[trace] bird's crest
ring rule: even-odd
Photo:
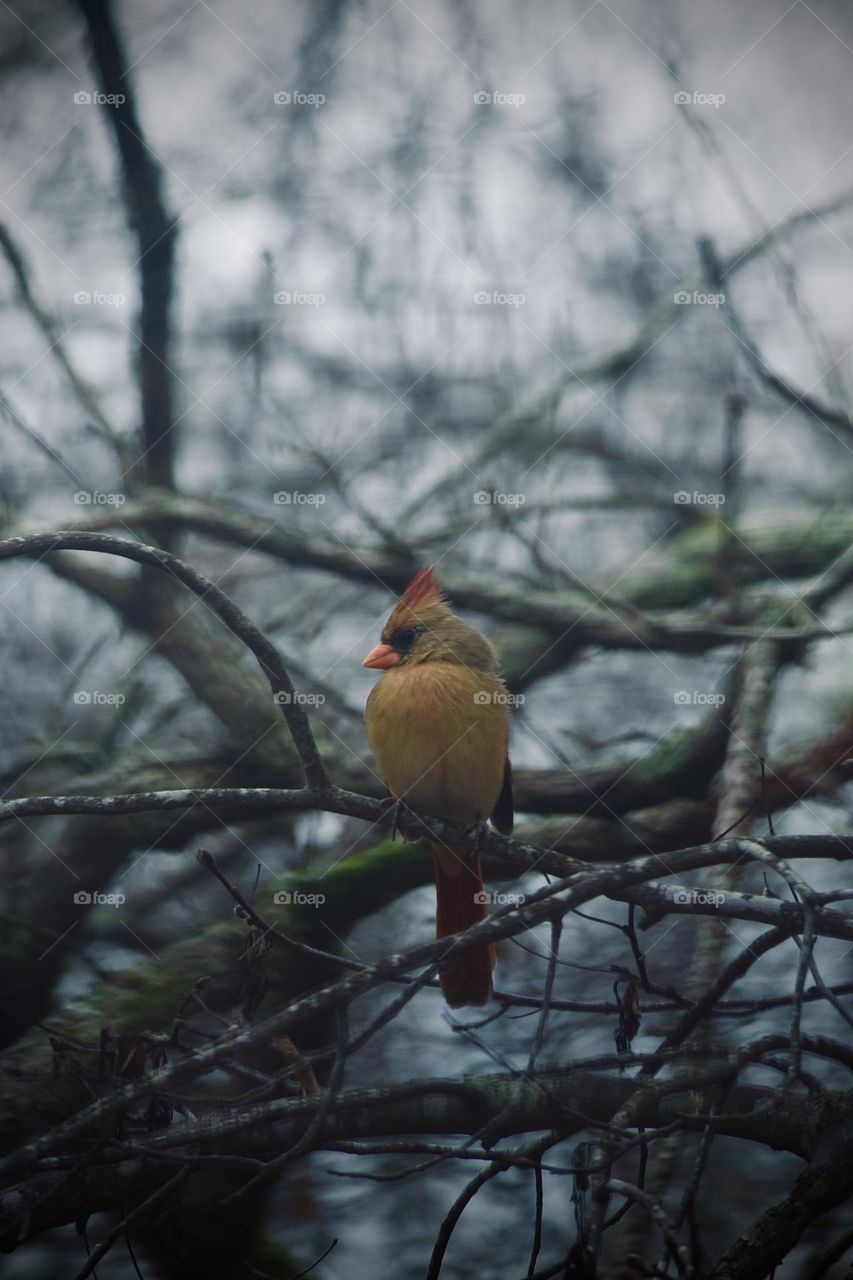
[[[449,612],[433,569],[429,567],[420,571],[410,581],[390,616],[382,633],[383,641],[387,641],[396,635],[413,627],[432,626],[442,617]]]
[[[432,567],[428,567],[418,572],[408,584],[400,599],[400,605],[410,608],[420,605],[442,603],[441,589]]]

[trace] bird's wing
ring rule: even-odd
[[[502,788],[491,816],[492,823],[499,832],[506,835],[512,834],[514,815],[511,761],[507,753],[505,763]]]

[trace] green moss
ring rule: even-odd
[[[819,573],[853,542],[853,517],[845,510],[797,521],[737,525],[738,579],[746,583],[777,577],[794,579]],[[721,536],[721,525],[715,518],[710,517],[695,524],[672,540],[667,549],[664,563],[648,571],[629,575],[611,592],[613,600],[622,600],[643,608],[665,608],[689,606],[712,594],[717,583]]]

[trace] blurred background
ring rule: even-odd
[[[517,703],[512,734],[522,834],[590,858],[697,843],[720,831],[728,715],[751,657],[740,641],[663,640],[645,625],[761,627],[774,614],[807,629],[818,616],[797,600],[831,570],[853,537],[853,141],[853,19],[843,3],[560,2],[343,0],[115,4],[135,119],[120,118],[92,61],[97,5],[33,0],[2,6],[0,345],[3,536],[79,525],[168,546],[220,585],[282,649],[338,781],[379,796],[360,716],[373,679],[360,665],[410,571],[435,563],[456,605],[495,640]],[[3,681],[0,757],[4,794],[101,793],[206,785],[289,786],[298,778],[285,732],[250,659],[188,595],[155,587],[135,565],[103,556],[69,553],[0,569]],[[201,838],[244,891],[296,871],[314,880],[375,845],[383,833],[332,815],[244,817],[197,808],[187,815],[21,820],[3,828],[5,949],[20,974],[3,1016],[5,1046],[33,1045],[34,1023],[64,1009],[96,1011],[116,977],[169,966],[172,946],[232,920],[230,903],[192,857]],[[304,1266],[339,1238],[318,1276],[380,1279],[423,1272],[440,1220],[472,1171],[449,1165],[392,1183],[330,1177],[325,1170],[399,1170],[399,1159],[315,1154],[286,1176],[266,1208],[266,1231]],[[772,763],[770,782],[745,829],[820,833],[847,830],[851,792],[841,763],[853,749],[851,643],[842,635],[790,651],[775,667],[749,785],[760,786],[759,753]],[[425,993],[348,1065],[347,1086],[525,1066],[535,1020],[510,1013],[471,1038],[454,1030],[437,997]],[[489,1183],[459,1223],[441,1275],[504,1279],[527,1268],[533,1188],[517,1170]],[[707,1178],[750,1193],[703,1203],[703,1234],[717,1252],[787,1188],[799,1165],[789,1154],[743,1150],[721,1139]],[[318,939],[364,961],[432,935],[433,889],[414,871],[413,887],[378,905],[368,897],[337,931],[312,921]],[[611,1000],[611,964],[631,961],[620,932],[572,917],[560,957],[601,971],[560,968],[557,989],[566,999]],[[551,1020],[543,1057],[554,1062],[613,1050],[613,1017],[566,1012]],[[72,1276],[86,1256],[71,1227],[5,1260],[9,1276]],[[695,941],[693,924],[677,916],[644,935],[650,969],[664,987],[686,972]],[[541,992],[549,937],[501,946],[500,988]],[[573,1220],[565,1179],[546,1183],[543,1259],[569,1247]],[[793,982],[793,951],[776,950],[750,978],[756,997]],[[793,1280],[839,1231],[837,1214],[778,1273]],[[824,980],[850,978],[846,943],[821,942]],[[819,615],[843,632],[851,606],[842,589]],[[647,1015],[634,1047],[652,1048],[668,1023]],[[75,903],[79,891],[123,894],[120,909]],[[98,1267],[102,1278],[131,1273],[118,1250]],[[600,901],[592,913],[623,922],[624,909]],[[365,1022],[383,1003],[375,992],[357,1008]],[[830,864],[814,865],[815,887],[833,884]],[[784,1009],[763,1013],[768,1029],[788,1026]],[[729,1019],[726,1034],[749,1035],[749,1019]],[[745,945],[759,930],[740,922],[733,940]],[[564,612],[551,620],[534,607],[553,599]],[[207,972],[204,942],[188,972]],[[834,1017],[810,1006],[816,1030]]]

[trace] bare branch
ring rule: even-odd
[[[321,795],[327,786],[326,773],[315,743],[306,712],[297,697],[289,675],[276,649],[230,598],[213,583],[172,554],[159,548],[98,534],[58,533],[17,538],[0,542],[0,560],[21,556],[42,557],[61,550],[93,551],[122,557],[163,571],[184,584],[219,618],[256,657],[286,722],[303,766],[307,783]]]
[[[86,22],[96,71],[103,93],[108,96],[104,114],[120,159],[124,200],[129,224],[136,238],[140,284],[140,330],[138,342],[139,379],[144,450],[135,465],[144,462],[146,476],[152,483],[167,487],[173,482],[174,443],[172,432],[175,419],[171,310],[173,301],[177,220],[166,209],[162,166],[147,141],[139,117],[134,90],[127,74],[128,61],[116,26],[111,0],[76,0]]]

